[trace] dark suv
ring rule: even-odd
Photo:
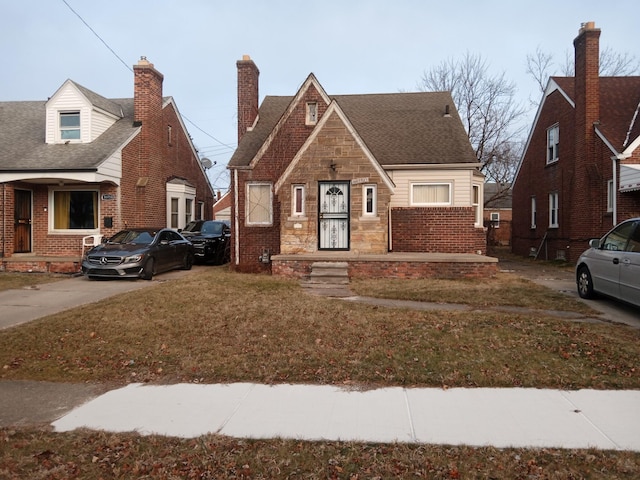
[[[194,247],[196,263],[212,263],[218,265],[226,263],[230,260],[230,250],[231,230],[229,226],[226,222],[214,220],[204,221],[200,227],[199,231],[188,237]]]

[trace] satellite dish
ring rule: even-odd
[[[210,168],[212,165],[212,164],[211,160],[205,157],[200,160],[203,167],[206,169]]]

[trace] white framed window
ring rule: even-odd
[[[247,225],[272,225],[273,221],[273,210],[272,187],[270,183],[248,183],[246,186],[246,218],[245,220]]]
[[[368,184],[362,187],[363,203],[363,207],[362,216],[377,216],[377,186],[374,184]]]
[[[500,226],[500,213],[498,212],[491,212],[490,215],[490,220],[492,224],[493,228],[499,228]]]
[[[292,216],[304,217],[305,213],[305,189],[304,185],[298,184],[300,185],[292,185]]]
[[[173,142],[172,130],[172,126],[171,125],[167,125],[167,142],[169,146],[172,146]]]
[[[196,213],[197,217],[196,220],[201,220],[205,218],[204,215],[204,202],[200,201],[197,204],[197,208]]]
[[[51,189],[49,192],[49,219],[50,231],[60,233],[97,233],[99,230],[99,192],[97,189],[93,190],[81,189]]]
[[[532,195],[531,200],[531,229],[535,229],[536,227],[536,220],[537,212],[536,197]]]
[[[170,228],[179,229],[179,198],[170,198]]]
[[[480,187],[477,185],[473,185],[472,190],[472,204],[474,211],[475,220],[474,221],[474,225],[477,227],[482,226],[482,214],[480,206]]]
[[[549,228],[557,228],[559,225],[559,218],[558,216],[559,212],[558,193],[549,193]]]
[[[59,112],[59,118],[60,140],[78,140],[81,138],[80,121],[80,111],[70,111],[68,112]]]
[[[193,213],[194,203],[192,198],[186,198],[185,201],[185,225],[192,221],[193,217]]]
[[[313,125],[317,124],[318,110],[318,106],[316,102],[308,102],[306,105],[306,125]]]
[[[556,124],[547,130],[547,155],[546,160],[547,164],[552,163],[558,161],[559,157],[559,125]]]
[[[451,204],[451,183],[413,183],[411,186],[411,206],[442,206]]]
[[[611,213],[613,211],[615,195],[614,188],[613,180],[612,179],[607,181],[607,212]]]

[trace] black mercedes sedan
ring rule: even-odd
[[[150,280],[156,274],[179,268],[187,270],[191,269],[194,261],[194,248],[191,242],[175,231],[167,228],[133,228],[120,231],[86,253],[82,263],[82,273],[90,279],[97,278],[139,278]]]

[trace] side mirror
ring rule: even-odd
[[[597,249],[601,248],[600,247],[600,239],[591,239],[589,242],[589,247]]]

